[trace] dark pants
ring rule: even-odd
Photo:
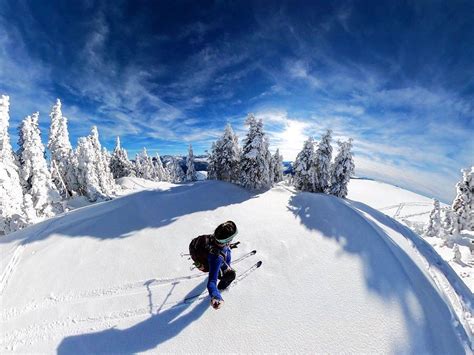
[[[217,286],[219,290],[222,290],[228,287],[231,283],[236,277],[236,273],[235,270],[229,268],[223,272],[219,273],[218,279],[219,277],[220,281]]]

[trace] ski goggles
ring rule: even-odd
[[[236,228],[236,232],[227,238],[226,239],[218,240],[216,237],[216,242],[220,244],[225,244],[231,242],[236,235],[237,237],[238,231]]]

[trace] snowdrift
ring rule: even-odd
[[[252,193],[233,185],[214,180],[141,191],[106,202],[79,209],[0,239],[1,350],[20,352],[96,353],[165,352],[324,352],[433,353],[454,354],[470,352],[472,337],[470,320],[472,296],[448,265],[407,228],[364,204],[320,194],[298,193],[283,185],[261,193]],[[240,275],[260,259],[264,264],[224,293],[225,305],[220,311],[211,310],[208,297],[185,303],[185,298],[206,290],[206,276],[198,271],[190,271],[190,261],[181,256],[194,236],[212,232],[215,226],[231,218],[238,225],[241,244],[233,253],[234,260],[256,248],[258,253],[234,265]]]

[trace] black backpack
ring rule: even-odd
[[[194,262],[193,264],[200,270],[204,272],[208,272],[209,270],[208,256],[210,253],[220,256],[225,263],[226,257],[225,253],[221,251],[218,247],[214,245],[214,237],[211,233],[211,235],[201,235],[195,238],[190,242],[189,247],[189,253],[191,257]],[[237,248],[241,241],[234,243],[229,245],[230,249]]]
[[[221,256],[225,261],[225,256],[217,247],[213,246],[213,235],[200,235],[192,240],[189,245],[189,252],[195,266],[200,270],[204,272],[208,272],[209,270],[208,255],[211,253]]]

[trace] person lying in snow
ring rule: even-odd
[[[228,287],[235,278],[236,274],[235,270],[231,268],[231,242],[237,234],[237,229],[236,224],[232,221],[228,221],[219,225],[211,235],[202,235],[192,240],[189,246],[190,255],[198,269],[204,272],[209,272],[209,276],[207,286],[208,291],[211,298],[211,305],[214,309],[218,309],[222,307],[224,301],[219,291]]]

